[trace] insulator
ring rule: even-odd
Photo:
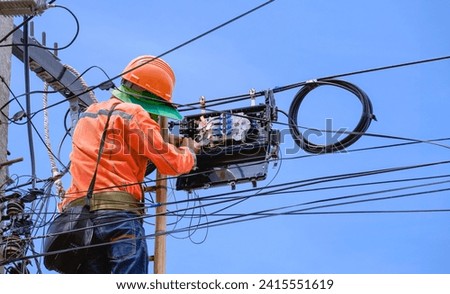
[[[14,200],[10,200],[7,204],[7,215],[9,216],[13,216],[18,214],[23,213],[24,209],[24,205],[22,201],[19,199],[12,199]]]
[[[24,242],[19,236],[13,235],[5,237],[4,237],[1,243],[2,245],[0,248],[0,254],[4,260],[17,258],[21,256],[22,256]]]

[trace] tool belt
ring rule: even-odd
[[[144,214],[144,203],[137,201],[135,197],[131,194],[126,192],[120,191],[106,191],[104,192],[94,193],[90,201],[90,211],[103,210],[123,210],[133,212],[139,215]],[[82,197],[74,200],[70,202],[65,206],[64,210],[73,207],[78,206],[82,206],[86,204],[86,197]]]

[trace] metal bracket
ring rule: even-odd
[[[47,82],[54,90],[59,92],[70,101],[73,98],[87,106],[91,105],[94,102],[87,91],[83,91],[84,87],[78,77],[71,72],[67,70],[57,57],[48,50],[44,48],[41,44],[34,39],[29,37],[28,40],[29,47],[30,69],[38,75],[42,80]],[[14,32],[12,41],[13,47],[12,49],[13,55],[23,62],[23,32],[19,29]]]

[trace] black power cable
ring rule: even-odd
[[[301,148],[310,153],[316,154],[329,153],[335,152],[347,148],[358,140],[368,128],[372,119],[376,119],[373,113],[372,105],[370,100],[366,93],[356,86],[348,82],[334,79],[324,79],[322,80],[316,80],[306,83],[297,93],[289,109],[289,126],[291,134],[296,144]],[[336,142],[325,145],[321,145],[315,144],[307,140],[298,129],[297,119],[300,106],[307,95],[313,90],[323,85],[335,86],[351,92],[353,94],[360,100],[363,110],[358,124],[352,132],[348,132],[346,137]]]

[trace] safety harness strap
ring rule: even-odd
[[[137,201],[133,195],[129,193],[122,191],[106,191],[92,194],[90,201],[90,211],[103,210],[123,210],[133,212],[139,215],[144,214],[144,207],[142,202]],[[85,198],[80,198],[72,201],[64,208],[67,209],[76,206],[80,206],[85,205]]]
[[[99,163],[102,155],[105,142],[106,135],[110,119],[113,112],[117,104],[114,104],[108,113],[108,116],[105,125],[105,127],[102,134],[98,153],[97,160],[95,168],[92,179],[89,186],[86,196],[85,203],[88,208],[90,207],[90,202],[93,194]]]

